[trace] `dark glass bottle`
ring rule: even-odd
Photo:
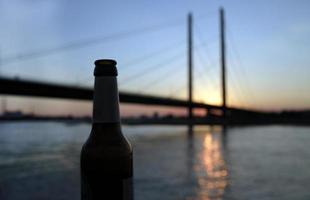
[[[82,147],[81,156],[81,200],[133,200],[133,185],[132,178],[133,174],[132,159],[132,150],[131,146],[122,133],[121,128],[119,109],[119,97],[117,85],[117,76],[116,61],[112,60],[97,60],[95,63],[96,66],[94,71],[95,81],[92,129],[88,139]]]

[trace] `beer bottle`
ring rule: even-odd
[[[133,174],[132,159],[132,147],[122,133],[121,128],[119,109],[119,97],[117,83],[117,74],[116,61],[104,59],[95,61],[95,68],[94,73],[95,79],[93,109],[93,117],[91,133],[82,148],[80,164],[81,164],[81,200],[133,200],[133,187],[132,178]]]

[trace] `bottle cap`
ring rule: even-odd
[[[117,62],[115,60],[109,59],[100,59],[95,61],[95,65],[94,76],[116,76],[118,75],[116,66]]]

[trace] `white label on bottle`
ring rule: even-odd
[[[132,176],[131,178],[123,179],[123,200],[133,200],[133,183]]]
[[[101,77],[96,77],[95,80],[94,102],[93,109],[93,122],[96,123],[107,123],[120,122],[119,107],[119,97],[117,85],[117,80],[115,76],[105,76]]]

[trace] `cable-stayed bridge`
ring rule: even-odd
[[[128,92],[120,91],[120,101],[124,103],[147,105],[153,105],[179,107],[188,108],[188,117],[181,123],[195,123],[196,119],[192,110],[198,108],[207,110],[209,114],[216,113],[221,113],[220,118],[216,118],[213,122],[220,123],[226,123],[234,118],[240,119],[240,115],[244,119],[251,115],[261,115],[257,112],[238,108],[227,107],[226,103],[227,99],[227,83],[226,56],[225,29],[224,12],[221,8],[220,13],[220,65],[221,67],[219,76],[221,81],[220,87],[222,100],[222,106],[203,103],[193,101],[194,91],[193,85],[195,75],[199,78],[203,77],[205,82],[209,82],[208,77],[203,68],[197,68],[198,74],[194,72],[194,56],[193,51],[196,50],[201,63],[205,64],[205,57],[199,49],[206,46],[201,33],[197,25],[193,23],[193,16],[189,14],[187,20],[187,83],[177,88],[171,93],[177,93],[181,90],[188,90],[187,99],[182,99],[175,97],[166,97],[155,95],[148,95],[136,92]],[[27,80],[12,78],[0,77],[0,94],[25,96],[44,97],[83,100],[92,100],[92,88],[65,85]],[[53,54],[63,51],[67,51],[80,48],[87,46],[119,39],[126,37],[133,37],[145,33],[173,27],[181,25],[178,20],[177,23],[167,23],[157,26],[152,26],[140,29],[124,32],[109,36],[99,37],[72,43],[57,47],[34,52],[30,52],[17,56],[6,57],[1,60],[2,65],[18,62]],[[121,80],[126,84],[140,79],[139,78],[159,70],[168,65],[176,60],[180,60],[184,55],[179,53],[170,58],[165,60],[161,63],[157,65],[144,68],[133,73]],[[148,88],[161,83],[166,79],[172,79],[173,75],[177,74],[180,70],[171,67],[168,71],[164,71],[166,75],[139,85],[143,91],[148,90]],[[140,61],[156,55],[165,53],[165,51],[170,51],[171,47],[159,50],[149,55],[145,55],[129,64],[135,64]],[[194,45],[193,38],[193,34],[197,34],[197,39],[201,41],[199,45]],[[215,65],[214,61],[208,53],[209,58],[209,62]],[[195,31],[192,30],[195,25]]]

